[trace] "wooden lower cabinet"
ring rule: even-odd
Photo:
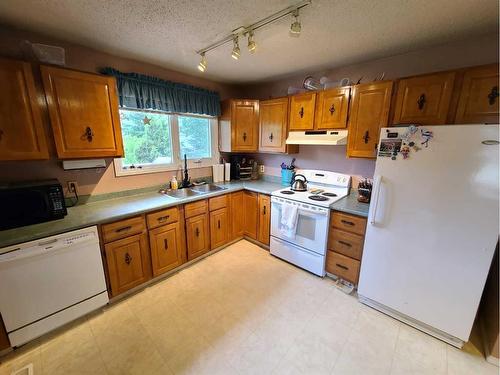
[[[269,245],[270,239],[270,231],[271,209],[271,203],[270,196],[262,194],[259,194],[258,198],[259,210],[258,241],[264,244]]]
[[[227,243],[229,238],[228,221],[228,212],[227,208],[221,208],[214,211],[210,212],[210,229],[211,249],[217,248]]]
[[[111,287],[111,296],[116,296],[145,282],[151,278],[151,263],[148,245],[147,233],[141,233],[105,244],[105,252],[109,275],[109,279]]]
[[[366,218],[345,213],[333,211],[331,216],[328,239],[326,262],[326,269],[327,273],[340,277],[354,284],[358,283],[366,226]]]
[[[158,227],[149,231],[149,235],[153,276],[157,276],[169,271],[181,265],[183,262],[182,252],[183,248],[182,243],[183,240],[180,225],[177,221],[176,223],[174,223]]]
[[[194,259],[204,254],[210,250],[209,218],[208,213],[198,215],[187,218],[185,222],[186,226],[187,255],[189,261]]]
[[[244,236],[245,229],[245,225],[244,202],[244,191],[239,191],[230,194],[230,214],[231,218],[230,222],[231,236],[231,241]]]
[[[242,214],[244,217],[244,235],[256,240],[257,240],[258,226],[258,193],[248,191],[244,191],[243,204],[242,208],[243,210]]]

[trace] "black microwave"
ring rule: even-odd
[[[62,186],[56,179],[49,180],[13,183],[0,183],[0,230],[2,230],[59,219],[64,217],[67,213]]]

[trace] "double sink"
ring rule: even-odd
[[[165,195],[170,197],[179,199],[206,194],[218,191],[225,190],[228,188],[218,186],[213,184],[206,184],[202,185],[194,186],[193,187],[174,190],[170,189],[162,189],[158,192]]]

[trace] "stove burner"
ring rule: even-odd
[[[322,194],[323,196],[330,197],[336,197],[337,195],[338,194],[327,192],[326,192]]]
[[[286,190],[279,192],[282,194],[289,195],[296,194],[292,191],[288,190]]]
[[[310,199],[316,201],[327,201],[328,199],[327,197],[319,195],[312,195],[308,197]]]

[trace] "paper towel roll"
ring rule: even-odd
[[[213,172],[213,182],[219,182],[218,179],[218,166],[219,165],[215,164],[212,166]]]
[[[225,163],[225,181],[230,181],[231,177],[230,175],[231,165],[230,163]]]
[[[219,178],[219,182],[223,182],[224,180],[224,164],[219,164],[218,166],[219,172],[218,176]]]

